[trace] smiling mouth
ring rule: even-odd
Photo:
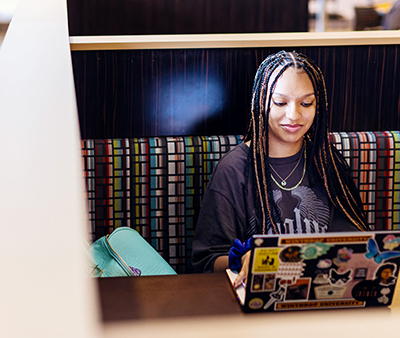
[[[294,125],[284,124],[286,125],[282,125],[282,128],[287,131],[292,133],[295,132],[299,131],[302,127],[303,126],[298,124]]]

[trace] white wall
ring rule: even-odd
[[[99,337],[98,306],[94,281],[88,278],[83,240],[88,232],[88,227],[78,122],[69,46],[65,0],[21,0],[0,50],[0,231],[1,235],[0,256],[0,337]]]

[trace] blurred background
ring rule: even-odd
[[[364,30],[384,29],[385,16],[389,13],[396,0],[309,0],[309,31],[341,31]],[[322,29],[318,29],[318,23],[316,20],[321,19],[318,13],[325,13],[325,25]]]
[[[309,0],[309,32],[320,31],[341,31],[364,30],[387,29],[384,26],[384,19],[393,6],[396,0]],[[8,27],[19,0],[0,0],[0,47]],[[399,29],[397,26],[393,29]]]

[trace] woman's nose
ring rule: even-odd
[[[285,114],[288,119],[292,120],[296,120],[298,118],[300,114],[298,108],[295,104],[288,104],[286,107],[286,114]]]

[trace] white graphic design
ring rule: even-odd
[[[293,211],[294,213],[294,219],[287,218],[284,220],[283,229],[285,233],[321,233],[326,232],[329,223],[330,215],[330,211],[328,206],[324,205],[322,201],[316,196],[311,188],[304,186],[300,186],[290,192],[293,198],[294,198],[298,201],[296,206]],[[280,209],[279,205],[282,200],[282,192],[279,190],[274,190],[273,193],[274,199]]]

